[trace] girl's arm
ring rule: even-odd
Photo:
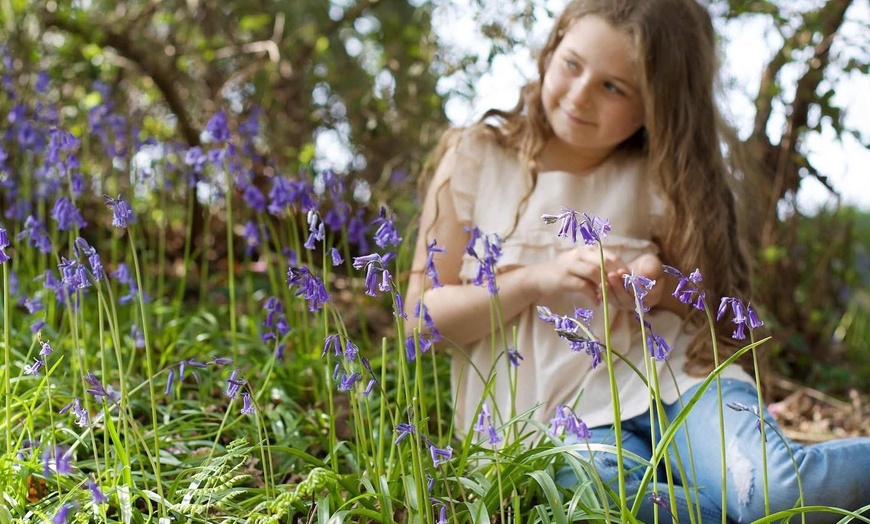
[[[456,344],[466,344],[480,339],[493,331],[490,316],[491,298],[486,288],[462,283],[459,275],[469,235],[457,215],[449,186],[449,177],[463,174],[449,172],[448,162],[443,162],[436,173],[421,212],[420,225],[405,302],[405,309],[409,319],[406,325],[406,335],[423,323],[413,316],[416,305],[422,295],[428,312],[442,336]],[[546,263],[519,267],[498,273],[496,281],[503,321],[507,323],[526,309],[548,295],[572,291],[581,292],[595,298],[599,280],[598,252],[583,246],[566,252]],[[428,255],[427,246],[434,238],[445,252],[435,254],[433,264],[443,288],[431,288],[432,283],[425,272]],[[514,219],[512,210],[506,210],[504,220],[507,224]],[[608,257],[607,265],[616,269],[616,257]]]

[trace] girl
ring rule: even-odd
[[[498,427],[519,414],[544,424],[569,405],[592,429],[592,442],[614,443],[614,407],[607,366],[592,366],[597,352],[571,352],[550,325],[539,318],[537,305],[561,316],[600,305],[599,248],[575,245],[559,237],[540,218],[566,207],[610,220],[613,229],[603,239],[613,350],[643,371],[647,353],[633,309],[633,298],[622,287],[623,274],[658,280],[644,300],[651,329],[673,348],[667,360],[655,361],[668,420],[672,420],[712,367],[713,355],[703,314],[670,295],[678,281],[663,273],[661,262],[685,270],[700,268],[708,301],[716,307],[721,297],[749,297],[748,264],[741,247],[729,172],[720,150],[719,115],[714,103],[715,38],[709,14],[693,0],[574,0],[562,12],[538,58],[539,79],[524,86],[517,106],[511,111],[490,110],[473,126],[447,132],[434,156],[434,175],[425,199],[406,303],[410,315],[431,316],[423,336],[433,336],[432,325],[451,349],[456,431],[462,436],[472,429],[485,399]],[[798,464],[806,504],[854,509],[870,502],[870,439],[856,439],[804,447],[767,434],[769,501],[765,502],[758,418],[751,412],[724,409],[724,445],[720,440],[719,396],[714,382],[693,410],[673,442],[686,465],[690,451],[695,465],[674,483],[693,487],[670,499],[666,485],[650,485],[639,514],[640,521],[653,522],[653,502],[668,506],[679,522],[689,522],[687,495],[704,522],[747,522],[794,506],[800,495],[790,452]],[[651,418],[649,389],[630,365],[617,358],[612,365],[618,388],[623,448],[644,457],[651,457],[651,433],[658,431],[658,417]],[[720,374],[722,402],[745,406],[758,405],[753,378],[736,365]],[[495,267],[499,312],[493,316],[489,290],[474,285],[485,249],[498,257]],[[592,458],[603,480],[616,482],[617,467],[612,454],[596,453]],[[627,493],[636,493],[644,469],[626,460]],[[738,348],[729,338],[732,328],[719,327],[721,360]],[[603,314],[598,310],[589,325],[595,334],[604,335]],[[834,513],[813,513],[810,522],[836,521]],[[563,470],[558,479],[563,486],[572,482],[571,473]],[[483,399],[490,376],[494,384]]]

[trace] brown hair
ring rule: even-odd
[[[538,78],[523,87],[517,105],[511,110],[488,110],[474,127],[485,128],[501,146],[514,151],[531,176],[533,189],[537,179],[537,160],[553,132],[545,116],[541,95],[542,81],[554,52],[573,23],[586,15],[599,16],[632,38],[637,55],[638,76],[645,109],[644,127],[620,145],[621,149],[641,152],[646,158],[646,168],[656,188],[665,199],[667,232],[657,240],[663,261],[688,273],[698,267],[702,273],[710,307],[716,309],[720,297],[749,298],[749,266],[740,235],[732,185],[734,174],[722,154],[722,141],[727,140],[732,151],[739,146],[725,127],[715,103],[718,62],[714,29],[708,11],[694,0],[574,0],[568,4],[557,20],[537,58]],[[688,371],[699,374],[709,372],[713,362],[709,334],[699,329],[699,334],[690,345]],[[725,319],[717,328],[720,356],[724,358],[738,348],[729,337],[733,328]],[[447,131],[423,173],[433,171],[444,152],[455,143],[460,130]],[[700,325],[706,321],[705,315],[693,311],[688,321]],[[740,155],[731,154],[732,161]]]

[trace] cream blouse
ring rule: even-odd
[[[583,176],[559,171],[540,172],[538,181],[517,218],[517,211],[532,184],[514,155],[506,152],[483,132],[465,131],[458,144],[447,151],[441,165],[452,169],[448,185],[459,220],[468,227],[476,226],[485,234],[498,233],[504,240],[497,271],[546,261],[575,246],[570,239],[556,237],[559,224],[547,225],[541,219],[542,214],[559,214],[562,207],[610,220],[612,230],[603,240],[603,246],[627,262],[645,253],[657,254],[657,246],[651,241],[663,227],[662,205],[658,204],[640,158],[612,157],[594,172]],[[582,293],[571,293],[531,306],[504,326],[509,347],[513,346],[516,329],[516,348],[522,357],[516,369],[516,394],[513,412],[548,425],[559,404],[568,404],[590,428],[614,423],[608,374],[605,363],[592,370],[591,357],[584,352],[572,352],[567,341],[556,335],[553,325],[539,319],[536,306],[547,306],[554,314],[571,315],[576,307],[593,309],[592,331],[604,343],[604,310]],[[499,331],[476,342],[452,349],[452,389],[454,396],[456,432],[462,436],[473,429],[483,400],[487,402],[497,425],[508,421],[511,411],[511,392],[509,366],[502,337]],[[656,362],[662,399],[666,403],[676,402],[680,393],[703,380],[685,373],[686,347],[693,334],[677,314],[655,308],[644,316],[673,349],[667,362]],[[643,372],[645,349],[635,314],[610,307],[611,346]],[[622,421],[649,410],[649,391],[639,376],[616,356],[613,368],[618,386]],[[465,253],[459,277],[469,283],[478,273],[479,261]],[[739,366],[730,366],[721,376],[753,381]],[[494,384],[484,398],[486,383],[492,377]],[[484,253],[479,241],[476,252]],[[688,272],[695,268],[679,268]]]

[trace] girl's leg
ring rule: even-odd
[[[640,522],[649,523],[655,522],[655,513],[658,512],[658,523],[669,523],[673,520],[667,512],[672,512],[679,523],[721,522],[721,509],[717,499],[712,499],[705,493],[690,493],[691,505],[687,500],[684,488],[678,484],[675,489],[676,503],[672,506],[668,497],[668,485],[664,482],[665,476],[664,468],[660,468],[658,474],[659,484],[649,484],[642,494],[643,499],[637,517]],[[622,422],[622,446],[624,450],[647,459],[652,456],[650,434],[649,413]],[[618,481],[618,468],[616,454],[595,450],[592,455],[592,461],[602,481],[617,491]],[[624,459],[625,482],[630,506],[639,491],[642,479],[646,471],[645,467],[629,459]],[[615,435],[612,425],[593,428],[590,444],[615,445]],[[575,486],[578,482],[573,470],[566,466],[557,472],[555,481],[559,485],[565,487]],[[653,503],[653,495],[661,497],[667,509]],[[589,461],[589,452],[583,451],[577,453]],[[575,444],[580,441],[565,441],[569,444]],[[695,518],[690,518],[689,509]],[[700,512],[701,517],[700,522],[697,516]]]
[[[796,506],[800,496],[796,471],[800,474],[805,506],[828,506],[853,510],[870,504],[870,438],[845,439],[805,446],[786,440],[766,409],[763,415],[766,422],[767,475],[770,513],[786,510]],[[759,417],[751,409],[758,402],[754,385],[742,381],[722,379],[722,400],[725,405],[737,403],[750,409],[741,411],[726,407],[724,411],[727,507],[729,519],[739,523],[750,522],[765,516],[761,434],[758,428]],[[719,414],[719,401],[714,382],[695,406],[675,439],[682,458],[690,455],[684,434],[688,433],[694,465],[694,477],[689,483],[698,486],[710,499],[721,501],[722,477]],[[809,523],[837,522],[843,516],[832,513],[811,513],[806,516]],[[668,407],[668,416],[672,421],[680,409],[679,403]],[[683,395],[684,403],[692,396],[696,388],[692,388]]]

